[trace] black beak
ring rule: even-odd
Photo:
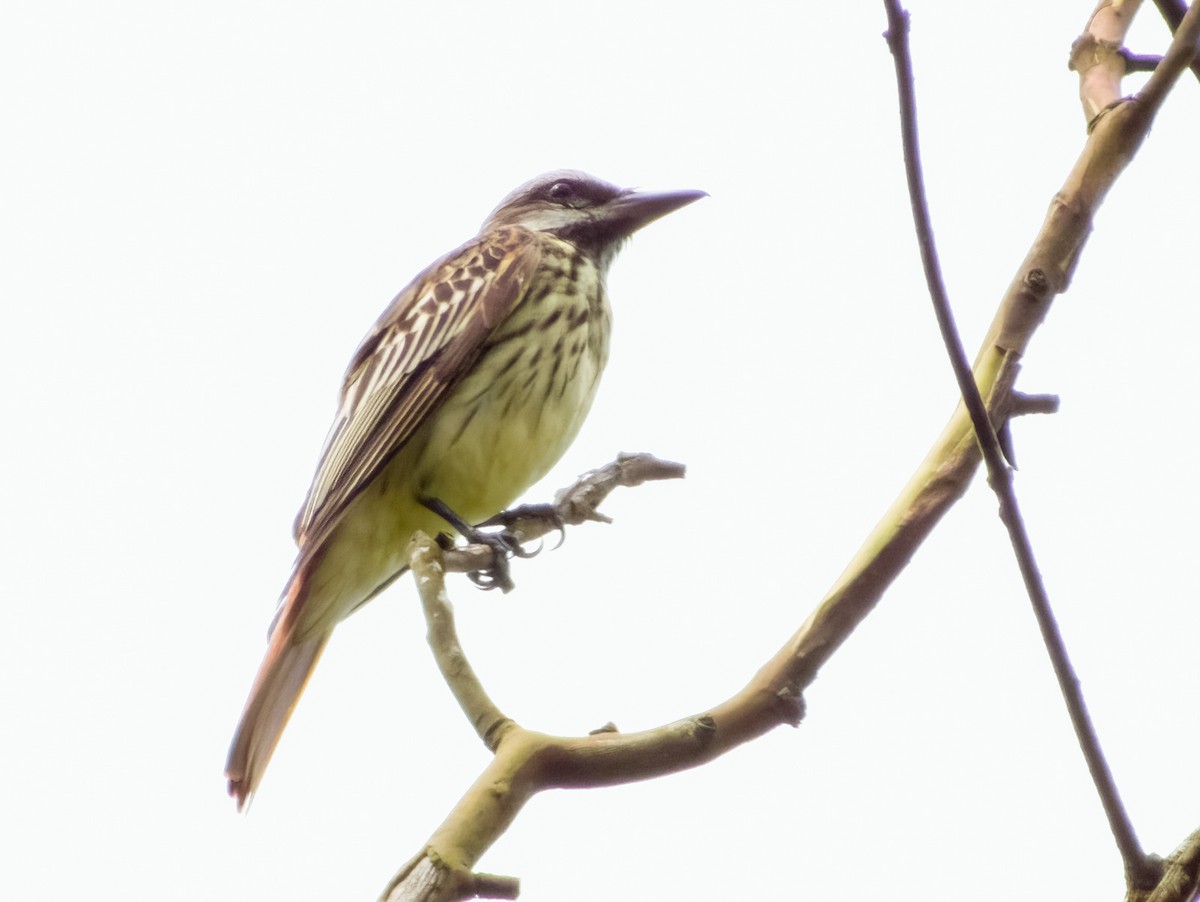
[[[701,198],[708,196],[707,192],[699,190],[684,190],[661,192],[631,190],[617,196],[606,204],[601,218],[609,227],[609,233],[612,238],[622,238],[627,237],[652,222]]]

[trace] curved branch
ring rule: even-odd
[[[421,600],[428,628],[427,638],[442,676],[477,733],[489,749],[494,751],[505,732],[516,725],[505,716],[490,698],[467,660],[458,640],[452,609],[445,588],[445,569],[442,550],[425,533],[418,531],[410,542],[409,561]]]

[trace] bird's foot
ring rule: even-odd
[[[521,546],[520,536],[516,528],[521,526],[520,533],[526,533],[532,530],[540,536],[556,530],[560,536],[554,548],[560,547],[565,539],[565,524],[561,515],[552,503],[534,503],[521,505],[501,512],[478,525],[482,527],[503,527],[501,534],[510,537],[520,550],[514,553],[519,557],[533,557],[542,550],[542,543],[530,551]]]
[[[470,525],[440,499],[423,499],[422,504],[446,521],[469,543],[486,546],[492,550],[492,566],[468,573],[468,577],[479,587],[488,590],[497,588],[506,593],[516,587],[510,572],[509,561],[511,557],[533,557],[541,548],[530,551],[523,548],[518,538],[506,527],[497,532],[485,532],[481,527],[505,524],[503,513],[477,526]],[[439,543],[446,547],[440,536]]]
[[[512,542],[502,533],[487,533],[471,528],[470,532],[460,531],[469,543],[488,546],[492,551],[493,564],[489,567],[469,572],[468,577],[475,585],[484,590],[490,590],[498,588],[505,594],[515,588],[511,575],[509,560],[510,556],[522,556],[520,546]]]

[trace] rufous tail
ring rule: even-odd
[[[225,770],[229,794],[235,798],[239,812],[243,809],[257,788],[278,741],[330,635],[324,632],[295,642],[288,622],[277,623],[271,635],[266,653],[256,677],[231,744]]]

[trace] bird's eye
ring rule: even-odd
[[[547,196],[552,199],[557,201],[566,202],[575,197],[575,190],[569,182],[556,182],[547,189]]]

